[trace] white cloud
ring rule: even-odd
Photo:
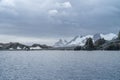
[[[1,0],[0,3],[0,12],[7,13],[15,15],[17,15],[17,13],[15,9],[15,4],[14,0]]]
[[[0,2],[0,6],[5,7],[14,7],[15,5],[14,0],[1,0]]]
[[[60,8],[71,8],[72,6],[70,2],[68,1],[69,2],[57,3],[56,2],[56,6]]]
[[[58,1],[57,4],[55,0],[43,0],[45,1],[41,0],[1,0],[0,3],[0,12],[10,13],[11,14],[16,15],[20,15],[24,16],[22,15],[30,16],[34,15],[35,16],[43,14],[47,15],[45,14],[49,13],[51,15],[56,15],[59,11],[60,13],[59,9],[67,9],[72,7],[71,3],[68,1],[61,3]]]
[[[43,0],[45,1],[41,0],[1,0],[0,3],[0,12],[11,13],[16,14],[17,12],[20,16],[27,15],[25,16],[30,16],[34,15],[35,16],[43,14],[47,14],[48,11],[55,2],[53,1],[55,0]]]
[[[70,2],[62,2],[64,3],[57,2],[54,6],[53,4],[53,9],[49,10],[48,12],[49,14],[55,16],[53,15],[57,15],[57,14],[62,16],[67,15],[67,11],[65,9],[71,8],[72,6]]]
[[[56,15],[58,12],[59,11],[55,9],[53,10],[49,10],[49,14],[52,15]]]
[[[60,5],[63,6],[65,8],[71,8],[72,6],[70,2],[65,2]]]

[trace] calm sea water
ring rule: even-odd
[[[86,51],[75,52],[73,51],[27,51],[17,51],[19,52],[14,51],[8,52],[10,51],[1,51],[0,54],[0,80],[120,80],[120,52],[115,51],[117,52],[111,51],[112,52],[104,51],[90,51],[92,52]]]

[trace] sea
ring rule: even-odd
[[[48,51],[50,50],[46,51],[42,50],[44,51],[0,51],[0,80],[120,80],[120,51]]]

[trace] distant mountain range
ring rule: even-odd
[[[70,41],[60,39],[59,41],[54,44],[54,46],[50,46],[43,44],[39,44],[35,43],[37,44],[28,45],[22,44],[18,42],[2,43],[0,43],[0,50],[28,50],[26,51],[31,50],[120,50],[120,31],[118,35],[117,35],[113,33],[105,34],[97,34],[93,35],[79,36],[75,36],[73,39],[69,40]]]
[[[54,44],[53,46],[56,47],[64,47],[77,46],[81,46],[85,45],[86,41],[88,38],[92,38],[93,42],[97,41],[99,39],[103,38],[108,41],[112,40],[113,39],[117,38],[117,35],[113,33],[106,34],[98,33],[94,35],[77,36],[76,36],[72,39],[68,41],[67,40],[63,40],[61,39]]]

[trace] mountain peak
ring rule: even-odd
[[[85,45],[87,38],[92,38],[94,42],[95,41],[99,39],[104,38],[104,39],[109,41],[110,40],[117,38],[117,35],[113,33],[106,34],[98,33],[94,35],[90,35],[82,36],[78,35],[76,36],[68,42],[65,40],[60,39],[58,42],[56,42],[54,46],[57,47],[70,46],[81,46]]]
[[[93,40],[95,41],[101,38],[101,34],[99,33],[95,33],[97,34],[93,35]]]
[[[54,47],[62,47],[66,45],[67,44],[67,40],[59,39],[59,41],[54,44]]]
[[[102,39],[103,38],[106,40],[111,40],[117,38],[117,35],[113,33],[108,33],[110,34],[102,34],[100,35]]]
[[[92,35],[88,35],[86,36],[77,36],[72,39],[72,40],[67,43],[67,47],[68,46],[80,45],[84,45],[86,41],[86,39],[91,37],[92,39]]]

